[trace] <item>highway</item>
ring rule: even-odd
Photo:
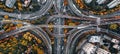
[[[48,28],[52,28],[50,27],[54,28],[58,27],[63,28],[72,28],[77,29],[75,28],[80,29],[89,27],[96,26],[105,25],[115,23],[120,23],[120,19],[118,18],[102,18],[98,19],[97,17],[93,17],[89,18],[85,17],[75,17],[66,15],[62,15],[61,14],[57,15],[54,15],[49,17],[47,20],[45,25],[37,25],[40,27],[45,27],[47,32],[51,35],[54,36],[54,35],[51,31],[50,32]],[[83,24],[75,26],[59,25],[49,25],[49,22],[53,20],[54,19],[56,18],[64,18],[71,19],[84,20],[92,22],[96,22],[97,23],[89,24]],[[99,20],[99,22],[96,21]]]
[[[31,14],[25,14],[19,13],[21,14],[14,13],[2,12],[0,12],[0,15],[8,15],[12,17],[14,17],[18,19],[23,19],[21,20],[26,19],[34,19],[39,18],[45,14],[46,12],[47,14],[47,12],[51,7],[53,3],[52,4],[52,0],[47,0],[45,5],[38,11],[35,12]]]
[[[18,33],[23,32],[21,31],[26,31],[27,29],[26,28],[30,26],[30,24],[25,22],[22,22],[14,20],[2,20],[4,21],[0,21],[2,24],[11,23],[22,23],[23,25],[23,27],[19,28],[18,28],[15,30],[11,31],[7,33],[2,33],[4,34],[0,35],[0,39],[2,39],[15,34]]]
[[[72,0],[68,0],[69,4],[70,3],[69,5],[74,12],[79,16],[81,17],[77,17],[66,15],[64,15],[60,14],[60,9],[59,11],[55,5],[55,8],[56,12],[58,12],[58,15],[53,15],[48,18],[45,24],[46,25],[39,25],[35,26],[25,22],[20,22],[13,20],[3,20],[2,24],[3,23],[4,24],[5,23],[14,22],[12,23],[16,22],[24,24],[24,26],[15,30],[11,31],[7,33],[5,33],[1,35],[0,34],[0,39],[2,39],[10,36],[13,35],[26,31],[30,30],[36,34],[40,36],[40,38],[42,38],[46,45],[49,51],[49,54],[52,54],[51,40],[50,39],[48,36],[48,34],[43,30],[40,28],[46,28],[46,31],[52,36],[58,35],[53,33],[48,29],[52,27],[53,28],[74,28],[68,32],[67,35],[68,36],[69,36],[67,41],[67,45],[66,49],[65,54],[71,54],[70,52],[74,51],[71,49],[75,47],[74,45],[76,41],[79,37],[83,37],[81,36],[83,33],[87,33],[89,31],[93,30],[100,32],[101,32],[114,35],[116,38],[120,39],[120,34],[118,34],[109,30],[101,28],[100,28],[96,26],[103,25],[105,25],[115,23],[120,23],[120,19],[118,18],[109,18],[110,16],[119,15],[120,15],[120,14],[116,14],[118,13],[111,15],[106,15],[102,17],[100,16],[85,15],[81,13],[82,12],[78,10],[72,2]],[[46,4],[43,8],[36,12],[31,14],[18,14],[14,13],[0,12],[0,15],[8,15],[12,17],[14,17],[18,19],[22,19],[22,20],[26,19],[30,20],[39,18],[45,14],[50,9],[53,4],[56,5],[57,4],[54,4],[53,0],[47,0]],[[81,24],[76,26],[60,25],[49,25],[49,24],[53,19],[57,19],[58,18],[65,19],[63,18],[72,19],[81,20],[86,21],[95,22],[97,23],[89,24]],[[63,38],[66,34],[60,34]],[[98,31],[98,28],[101,30]],[[71,51],[68,50],[70,49]],[[101,20],[98,20],[99,19]]]
[[[47,25],[48,23],[48,22],[55,18],[61,18],[74,19],[80,20],[91,21],[98,21],[96,20],[100,17],[93,17],[95,16],[91,17],[84,17],[80,16],[82,17],[77,17],[65,15],[52,15],[54,16],[50,16],[46,22]],[[105,23],[105,24],[109,23],[107,24],[112,23],[117,23],[115,22],[120,23],[119,19],[120,21],[120,18],[116,18],[112,17],[113,18],[100,18],[100,21],[101,25]]]

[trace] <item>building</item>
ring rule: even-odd
[[[101,48],[98,48],[96,52],[98,54],[111,54],[111,53]]]
[[[120,43],[119,42],[119,40],[115,39],[113,39],[110,41],[116,44]]]
[[[120,50],[120,45],[116,44],[112,46],[114,47],[112,48],[118,49],[116,50]]]
[[[85,3],[89,3],[88,4],[92,2],[92,0],[85,0]]]
[[[13,7],[16,2],[16,0],[6,0],[5,5],[10,8],[14,8]]]
[[[105,2],[107,0],[97,0],[96,2],[99,4],[101,4]]]
[[[89,42],[96,43],[94,42],[98,42],[98,44],[101,40],[101,37],[99,36],[91,36],[89,40]]]
[[[86,43],[83,47],[83,50],[86,51],[84,52],[88,54],[95,53],[95,50],[98,48],[96,46],[90,43]]]
[[[109,9],[110,8],[113,8],[118,5],[120,4],[120,0],[114,0],[107,5]]]
[[[30,5],[31,0],[24,0],[24,6],[27,7]]]

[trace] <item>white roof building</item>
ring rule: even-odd
[[[107,5],[109,7],[107,8],[112,8],[120,4],[120,0],[114,0]]]
[[[120,46],[118,44],[114,44],[116,45],[113,45],[113,48],[120,50]]]
[[[92,0],[85,0],[85,3],[89,3],[88,4],[92,2]]]
[[[101,41],[101,37],[99,36],[91,36],[89,40],[89,42],[95,43],[96,42],[100,42]]]
[[[24,6],[27,7],[28,7],[29,3],[30,5],[31,0],[25,0],[24,2]]]
[[[115,39],[113,39],[110,41],[116,44],[120,43],[119,42],[119,40]]]
[[[86,43],[83,47],[83,50],[88,54],[94,53],[97,48],[96,46],[90,43]]]
[[[5,5],[10,8],[14,8],[13,7],[16,2],[16,0],[6,0]]]
[[[98,49],[96,52],[98,54],[111,54],[111,53],[103,49],[99,48]]]
[[[105,2],[107,0],[97,0],[96,2],[99,4],[101,4]]]

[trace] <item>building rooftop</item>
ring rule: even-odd
[[[101,48],[97,48],[99,49],[95,52],[98,54],[111,54],[111,53]]]
[[[119,42],[119,40],[115,39],[113,39],[110,41],[116,44],[120,43]]]
[[[120,0],[114,0],[107,5],[109,9],[110,8],[113,8],[118,5],[120,4]]]
[[[14,4],[15,4],[16,0],[6,0],[5,5],[10,8],[13,8]]]
[[[90,2],[91,4],[92,0],[85,0],[85,2],[89,4]]]
[[[86,43],[83,47],[83,50],[88,54],[94,53],[97,48],[96,46],[90,43]]]
[[[97,0],[96,2],[99,4],[101,4],[105,2],[107,0]]]
[[[91,36],[89,40],[89,42],[95,43],[96,42],[100,42],[101,38],[100,36]]]

